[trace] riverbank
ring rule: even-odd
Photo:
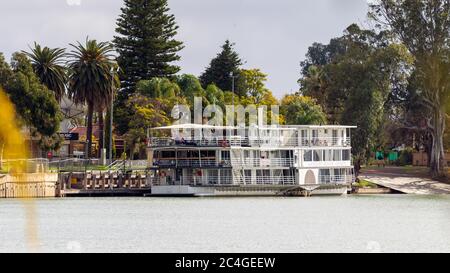
[[[445,194],[450,194],[450,184],[445,183],[431,179],[426,173],[424,168],[386,167],[382,168],[372,167],[371,168],[363,169],[359,178],[383,187],[392,189],[403,193],[410,194],[436,195]]]
[[[341,195],[347,193],[357,195],[397,194],[397,193],[433,195],[440,194],[450,194],[450,185],[430,179],[426,176],[425,169],[397,167],[387,167],[381,168],[373,167],[362,170],[358,183],[353,183],[351,189],[344,185],[340,189],[318,189],[319,185],[289,186],[278,186],[273,189],[263,185],[258,186],[242,185],[218,188],[220,194],[208,192],[196,195],[203,196],[312,196],[324,194],[329,195]],[[103,173],[67,173],[59,174],[58,180],[55,173],[51,173],[53,184],[41,188],[36,186],[36,183],[15,184],[4,183],[5,175],[0,176],[0,197],[48,197],[52,196],[67,197],[140,197],[157,195],[158,192],[151,187],[146,175],[137,173],[117,174],[107,172]],[[49,179],[38,176],[43,182]],[[52,189],[51,193],[42,190]],[[200,187],[197,189],[204,189],[208,187]],[[328,185],[321,185],[322,188]],[[196,194],[187,194],[187,196]]]

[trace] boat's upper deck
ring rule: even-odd
[[[192,124],[181,124],[171,126],[154,128],[150,130],[151,133],[148,144],[150,148],[181,146],[182,147],[263,147],[267,148],[326,147],[351,147],[351,129],[357,127],[353,126],[327,125],[323,126],[309,125],[283,126],[271,126],[244,128],[225,126],[216,126]]]

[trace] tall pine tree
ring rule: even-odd
[[[120,77],[121,79],[121,88],[116,103],[116,111],[115,115],[117,128],[120,134],[126,132],[129,123],[126,107],[126,102],[130,96],[135,92],[135,84],[141,80],[147,80],[156,77],[165,77],[172,78],[181,68],[172,63],[180,59],[178,53],[183,47],[183,43],[175,39],[178,29],[174,15],[170,14],[167,0],[124,0],[125,6],[121,9],[122,13],[118,18],[116,31],[118,35],[114,37],[114,43],[118,53],[118,63],[121,69]]]
[[[222,51],[211,61],[210,65],[206,69],[204,73],[200,77],[200,81],[205,89],[209,84],[214,84],[222,90],[231,91],[232,89],[232,78],[231,73],[233,73],[236,77],[239,73],[239,67],[243,64],[237,52],[233,48],[234,44],[227,39],[225,43],[222,47]]]
[[[174,15],[170,14],[167,0],[125,0],[125,7],[121,8],[122,13],[117,21],[117,26],[116,31],[118,34],[113,40],[119,54],[118,61],[122,71],[121,84],[122,88],[127,91],[132,92],[136,83],[140,80],[150,79],[154,77],[171,77],[175,74],[180,71],[180,68],[172,63],[180,59],[178,53],[183,47],[183,43],[173,38],[177,33],[178,26],[176,24]]]

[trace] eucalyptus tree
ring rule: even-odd
[[[355,166],[359,169],[359,165],[366,161],[372,151],[378,146],[383,124],[387,118],[386,103],[396,86],[407,82],[408,74],[404,67],[410,67],[410,56],[406,51],[405,47],[400,44],[390,43],[388,33],[362,29],[353,23],[346,30],[343,36],[332,40],[329,45],[325,45],[318,55],[316,51],[317,46],[311,48],[304,66],[303,77],[300,81],[301,85],[301,93],[315,98],[327,115],[327,119],[329,123],[358,125],[352,138],[352,146],[355,159]]]
[[[101,134],[100,145],[102,145],[103,131],[103,111],[112,99],[113,88],[116,82],[116,76],[114,71],[116,66],[115,57],[113,54],[113,47],[110,43],[104,42],[99,42],[87,38],[84,44],[79,43],[71,45],[73,49],[68,55],[70,59],[69,62],[69,97],[77,104],[87,104],[87,152],[86,157],[90,157],[92,150],[92,127],[94,110],[99,112],[99,125]]]
[[[448,175],[446,169],[447,165],[444,152],[444,138],[449,109],[450,97],[450,0],[377,0],[371,7],[371,17],[378,23],[379,27],[385,28],[393,33],[407,48],[414,58],[415,71],[419,80],[419,95],[423,103],[429,110],[428,127],[433,139],[430,164],[432,174],[436,177],[443,177]]]

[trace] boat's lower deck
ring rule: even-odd
[[[329,184],[323,185],[317,184],[319,185],[239,185],[217,186],[201,186],[179,185],[173,185],[153,186],[151,190],[151,196],[195,196],[199,197],[204,196],[300,196],[323,195],[346,195],[350,187],[345,184]]]

